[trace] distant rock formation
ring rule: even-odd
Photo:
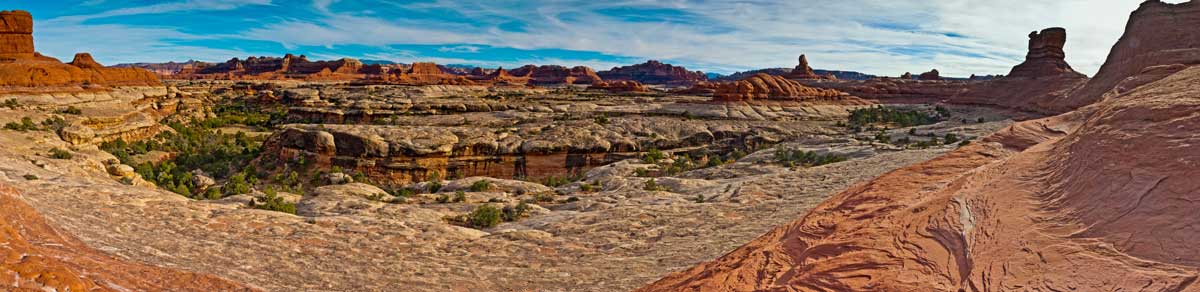
[[[1029,51],[1024,62],[1015,66],[1008,75],[979,84],[973,85],[969,90],[949,99],[948,102],[970,104],[984,104],[1050,114],[1063,112],[1070,109],[1053,105],[1061,100],[1088,81],[1087,76],[1074,71],[1065,60],[1064,46],[1067,39],[1066,29],[1061,28],[1048,28],[1038,32],[1029,33]]]
[[[1029,46],[1025,61],[1013,68],[1007,76],[1012,77],[1028,77],[1033,78],[1069,75],[1066,77],[1085,78],[1086,76],[1073,70],[1065,60],[1065,53],[1063,49],[1065,45],[1067,34],[1064,28],[1057,27],[1044,29],[1040,33],[1036,31],[1030,33]]]
[[[899,78],[901,79],[910,80],[914,79],[912,74],[909,72],[904,72]]]
[[[793,79],[829,79],[829,77],[816,74],[812,68],[810,67],[806,56],[802,54],[798,59],[799,64],[793,69],[787,77]]]
[[[931,71],[923,73],[918,76],[918,80],[941,80],[940,72],[936,69],[932,69]]]
[[[611,92],[621,93],[636,92],[650,92],[649,88],[639,82],[631,80],[619,80],[615,81],[600,81],[592,84],[589,89],[605,90]]]
[[[802,100],[835,98],[845,94],[836,90],[809,87],[783,77],[760,73],[739,81],[714,84],[713,101],[727,102],[732,101],[743,101],[759,99],[792,100]]]
[[[518,77],[528,77],[529,83],[541,85],[554,84],[591,84],[603,80],[595,71],[588,67],[584,66],[578,66],[570,68],[557,65],[546,65],[540,66],[530,65],[526,65],[508,72],[512,75]]]
[[[392,70],[385,76],[385,80],[392,83],[411,85],[470,85],[475,83],[465,77],[446,73],[437,64],[429,62],[418,62],[413,64],[406,70]]]
[[[615,67],[609,70],[599,72],[598,75],[605,80],[631,80],[646,84],[677,85],[688,85],[708,80],[707,75],[700,71],[689,71],[683,67],[666,64],[656,60],[650,60],[645,63],[620,67]]]
[[[96,62],[89,53],[78,53],[72,63],[64,64],[59,60],[41,55],[35,51],[32,37],[33,25],[32,16],[26,11],[14,10],[12,11],[0,11],[0,91],[8,92],[43,91],[69,91],[98,89],[110,86],[145,86],[162,85],[157,77],[148,71],[132,68],[113,68],[105,67]]]
[[[735,81],[747,78],[759,73],[763,73],[780,76],[789,76],[795,68],[768,68],[739,72],[713,79],[709,81]],[[852,71],[824,70],[817,69],[813,69],[813,73],[822,77],[821,79],[852,80],[867,80],[878,76]]]
[[[354,59],[346,58],[330,61],[309,61],[305,55],[296,56],[291,54],[286,54],[283,58],[269,57],[250,57],[244,60],[234,58],[222,63],[204,67],[196,71],[194,77],[205,78],[250,79],[277,79],[296,78],[303,79],[315,75],[324,75],[320,77],[332,78],[336,76],[341,76],[345,79],[354,79],[362,76],[357,76],[364,67],[362,63]]]

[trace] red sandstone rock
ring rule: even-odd
[[[1065,28],[1046,28],[1040,32],[1032,32],[1029,36],[1029,50],[1024,62],[1014,67],[1007,77],[1028,77],[1033,78],[1063,75],[1078,78],[1086,76],[1073,70],[1065,60],[1065,53],[1063,49],[1067,36]]]
[[[717,84],[714,90],[713,101],[740,101],[758,99],[804,100],[811,99],[825,99],[836,98],[844,94],[835,90],[809,87],[783,77],[761,73],[739,81]]]
[[[0,59],[32,58],[35,52],[32,35],[33,27],[32,17],[29,12],[20,10],[14,10],[10,11],[0,11]]]
[[[636,81],[628,80],[620,80],[616,81],[602,81],[594,83],[588,89],[595,89],[621,93],[630,92],[649,92],[650,90],[644,85]]]
[[[913,75],[909,72],[906,72],[900,76],[900,79],[910,80],[913,79]]]
[[[122,260],[93,249],[76,239],[49,225],[37,211],[24,202],[16,190],[6,185],[0,185],[0,243],[0,278],[6,279],[0,285],[16,291],[255,291],[255,289],[214,276],[145,265]]]
[[[600,78],[607,80],[632,80],[641,83],[648,84],[688,85],[707,80],[707,75],[699,71],[689,71],[683,67],[665,64],[655,60],[650,60],[645,63],[620,67],[615,67],[607,71],[602,71],[598,73]]]
[[[508,73],[518,77],[529,77],[529,83],[536,84],[591,84],[602,80],[600,76],[590,68],[585,66],[578,66],[571,68],[555,65],[545,65],[541,66],[527,65],[513,70]]]
[[[825,76],[821,76],[815,73],[808,63],[806,56],[802,54],[799,58],[799,63],[788,76],[788,78],[795,79],[829,79]]]
[[[1064,46],[1066,41],[1066,30],[1061,28],[1047,28],[1040,33],[1034,32],[1029,35],[1029,51],[1024,62],[1014,67],[1009,75],[996,79],[975,85],[967,91],[947,100],[954,103],[979,104],[994,105],[1028,111],[1047,113],[1060,113],[1068,109],[1052,105],[1063,99],[1089,80],[1086,76],[1074,71],[1065,60]]]

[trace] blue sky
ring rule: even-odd
[[[10,4],[5,8],[29,10],[35,17],[35,43],[41,53],[67,60],[76,52],[90,52],[102,63],[185,61],[190,59],[216,61],[248,56],[280,56],[286,53],[305,54],[314,59],[354,58],[387,60],[399,62],[430,61],[446,64],[514,67],[526,64],[588,65],[598,70],[656,59],[708,72],[727,73],[751,69],[794,66],[798,55],[804,52],[815,68],[858,71],[882,76],[939,69],[944,75],[1003,74],[1023,59],[1028,32],[1055,25],[1068,28],[1068,61],[1079,71],[1092,76],[1121,32],[1129,13],[1141,2],[1134,0],[987,0],[876,0],[810,1],[792,0],[658,1],[636,0],[592,1],[476,1],[270,0],[62,1],[44,0]]]

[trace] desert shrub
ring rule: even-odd
[[[904,110],[880,106],[851,110],[847,124],[852,128],[860,129],[866,127],[874,125],[891,125],[899,127],[908,127],[931,124],[939,122],[950,116],[949,111],[941,107],[936,107],[934,115],[924,111],[914,110]]]
[[[38,180],[39,178],[38,176],[31,174],[26,174],[22,176],[22,177],[27,180]]]
[[[57,148],[52,148],[50,151],[50,158],[57,159],[69,159],[73,158],[73,154],[70,152],[64,149],[59,148],[55,147]]]
[[[281,197],[280,198],[273,189],[268,187],[264,192],[265,194],[261,199],[262,203],[258,202],[260,198],[252,198],[249,203],[250,207],[257,209],[267,210],[287,213],[292,214],[296,214],[296,204],[287,202]]]
[[[960,141],[957,135],[956,135],[952,133],[946,133],[944,137],[944,143],[947,145],[957,143]]]
[[[666,158],[666,154],[657,149],[649,149],[643,156],[643,161],[648,164],[655,164],[662,160]]]
[[[226,196],[249,193],[251,189],[251,184],[246,181],[246,177],[244,173],[239,173],[230,177],[224,186],[222,186],[222,193]]]
[[[439,196],[434,200],[438,203],[445,204],[443,203],[448,203],[450,202],[450,198],[448,195],[444,195],[444,194]]]
[[[725,163],[720,156],[713,156],[713,157],[709,159],[706,165],[708,167],[713,167],[722,165]]]
[[[810,167],[845,161],[845,157],[832,154],[820,154],[813,152],[800,150],[788,149],[781,147],[777,147],[774,156],[776,162],[790,166],[797,166]]]
[[[80,115],[82,114],[82,110],[74,106],[69,106],[69,107],[58,112],[62,114]]]
[[[38,128],[31,118],[27,117],[23,117],[20,122],[10,122],[5,124],[4,128],[9,130],[22,131],[20,132],[30,131],[34,131],[38,130]]]
[[[503,221],[510,222],[516,221],[521,219],[525,217],[530,209],[529,205],[525,202],[521,202],[515,206],[507,206],[502,209],[502,217]]]
[[[465,192],[461,191],[456,191],[454,196],[453,198],[453,202],[459,203],[460,202],[465,202],[466,200],[466,196]]]
[[[564,185],[569,184],[582,178],[581,176],[550,176],[542,179],[539,183],[549,187],[556,188]]]
[[[643,185],[643,189],[647,191],[662,191],[666,189],[666,188],[657,184],[656,179],[651,178],[651,179],[646,180]]]
[[[501,222],[503,214],[501,210],[489,204],[484,204],[477,207],[467,215],[467,221],[472,227],[481,228],[489,228],[497,226]]]
[[[491,187],[491,182],[485,179],[484,179],[474,182],[469,188],[470,190],[474,192],[480,192],[489,190]]]
[[[431,182],[428,186],[428,192],[431,193],[437,193],[443,187],[442,183],[438,181],[433,181],[435,182]]]
[[[14,109],[20,106],[16,99],[8,99],[3,102],[0,106],[6,107],[12,109]]]
[[[594,117],[594,122],[597,124],[602,125],[606,125],[610,123],[610,121],[608,117],[606,116],[601,115],[601,116]]]

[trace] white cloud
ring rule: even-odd
[[[473,46],[461,45],[462,46],[444,47],[438,48],[438,52],[462,53],[478,53],[481,48],[477,46]]]

